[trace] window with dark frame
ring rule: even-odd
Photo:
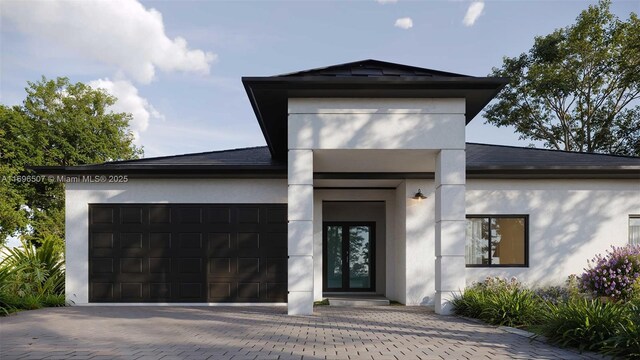
[[[467,267],[528,267],[528,215],[469,215],[467,218],[466,235],[465,258]]]

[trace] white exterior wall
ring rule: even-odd
[[[436,248],[435,207],[436,209],[434,180],[406,179],[403,186],[397,189],[399,197],[403,199],[404,207],[405,225],[401,230],[400,236],[404,239],[404,267],[405,297],[403,303],[407,305],[434,305],[435,299]],[[418,200],[412,198],[420,188],[427,199]]]
[[[587,265],[587,261],[599,253],[604,253],[611,245],[622,246],[628,244],[628,215],[640,213],[640,180],[467,180],[466,213],[476,215],[529,214],[529,268],[466,268],[467,286],[476,281],[482,281],[487,276],[514,276],[530,285],[563,284],[569,274],[580,274]]]
[[[67,183],[65,192],[66,230],[66,299],[78,305],[88,303],[89,284],[88,265],[89,204],[106,203],[287,203],[287,185],[285,179],[137,179],[133,179],[126,183],[111,184],[103,183]]]
[[[410,149],[464,149],[465,145],[465,99],[300,99],[289,99],[288,149],[385,149],[389,150]]]

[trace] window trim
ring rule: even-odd
[[[489,219],[489,225],[492,218],[523,218],[525,222],[524,223],[524,264],[467,264],[465,258],[465,267],[468,268],[529,268],[529,214],[466,214],[466,219],[482,218]],[[489,242],[491,242],[491,231],[489,231]],[[466,244],[466,231],[465,233],[465,246]],[[491,261],[491,256],[489,256],[489,261]]]
[[[631,220],[634,219],[639,219],[640,221],[640,214],[630,214],[628,215],[627,226],[627,243],[631,245],[640,245],[640,242],[636,243],[632,243],[631,234]]]

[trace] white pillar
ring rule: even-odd
[[[288,315],[309,315],[313,313],[313,285],[314,281],[313,270],[313,156],[312,150],[289,150],[288,155],[288,281]]]
[[[466,224],[465,213],[465,150],[446,150],[442,149],[437,156],[435,177],[436,185],[436,281],[435,313],[447,315],[452,311],[450,301],[455,293],[465,289],[465,228]]]

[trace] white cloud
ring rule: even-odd
[[[411,18],[409,17],[403,17],[405,18],[401,18],[397,19],[394,25],[395,26],[404,29],[408,29],[413,27],[413,22]]]
[[[140,132],[144,132],[148,127],[150,119],[164,119],[163,115],[158,112],[147,100],[138,94],[138,89],[127,80],[112,80],[106,78],[91,81],[86,84],[94,88],[99,88],[116,97],[117,101],[112,107],[113,112],[122,112],[131,113],[133,118],[129,125],[136,139],[138,141]]]
[[[60,44],[85,56],[108,64],[125,73],[130,77],[142,83],[148,83],[153,80],[157,69],[167,72],[178,71],[209,74],[211,64],[216,58],[215,54],[198,49],[189,49],[186,40],[180,37],[171,39],[166,35],[161,13],[153,9],[147,9],[136,0],[98,0],[94,1],[0,1],[0,13],[2,17],[11,21],[22,32],[44,38]]]
[[[475,1],[470,4],[463,20],[464,25],[469,27],[474,25],[478,18],[482,15],[483,11],[485,5],[483,1]]]
[[[384,4],[397,3],[398,0],[377,0],[375,1],[379,3],[379,4],[383,4],[384,6]]]

